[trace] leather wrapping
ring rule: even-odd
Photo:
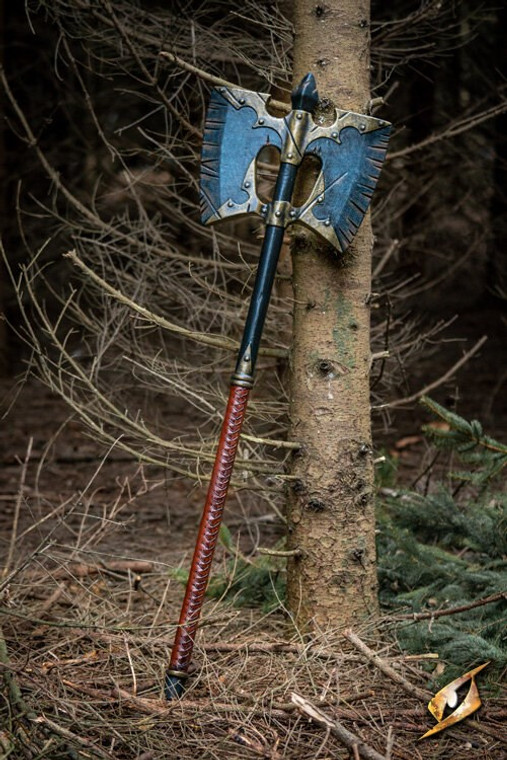
[[[169,669],[186,673],[190,664],[195,635],[207,585],[222,518],[224,505],[232,472],[242,425],[244,418],[250,389],[233,385],[231,387],[214,466],[201,519],[200,526],[177,631],[172,650]]]

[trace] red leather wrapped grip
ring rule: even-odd
[[[185,674],[188,670],[191,658],[195,635],[209,577],[214,552],[218,538],[225,500],[231,476],[250,389],[233,385],[230,389],[229,397],[214,466],[203,511],[178,627],[171,655],[169,670],[179,674]]]

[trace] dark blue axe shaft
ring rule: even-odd
[[[254,369],[263,328],[284,236],[285,232],[285,226],[277,226],[267,223],[255,281],[235,372],[233,379],[241,379],[245,364],[250,357],[252,375]],[[293,192],[298,166],[281,162],[273,196],[273,203],[280,201],[290,201]]]
[[[211,564],[218,537],[225,499],[231,475],[250,388],[253,384],[253,376],[260,342],[286,226],[283,209],[288,207],[292,198],[299,164],[283,161],[283,153],[271,203],[272,216],[268,218],[254,286],[235,371],[231,381],[230,394],[202,517],[188,581],[166,679],[165,692],[167,699],[179,698],[184,692],[184,680],[188,673],[196,631],[209,577]],[[307,74],[292,94],[293,110],[312,112],[318,103],[315,79],[312,74]]]

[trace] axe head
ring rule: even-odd
[[[287,217],[287,224],[298,221],[318,233],[340,251],[344,251],[352,240],[369,206],[385,156],[391,127],[389,123],[369,116],[346,111],[337,111],[335,121],[329,126],[319,126],[308,114],[304,129],[294,130],[293,111],[281,119],[268,114],[266,106],[270,96],[238,88],[221,87],[213,89],[205,125],[201,169],[201,221],[206,224],[233,216],[254,213],[266,217],[269,207],[258,198],[256,183],[256,159],[263,146],[273,146],[281,151],[283,159],[288,144],[300,158],[309,153],[320,159],[321,169],[311,192],[302,207],[292,207]]]

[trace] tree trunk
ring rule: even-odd
[[[334,255],[312,234],[298,228],[293,244],[294,329],[291,362],[291,417],[292,437],[303,445],[293,462],[293,476],[288,513],[289,547],[301,550],[288,564],[288,600],[297,623],[306,629],[316,626],[347,627],[377,610],[373,476],[369,395],[370,350],[369,345],[371,254],[373,241],[370,220],[366,217],[349,251],[343,256]],[[321,98],[328,98],[339,108],[366,113],[369,100],[369,2],[354,0],[327,0],[322,4],[300,0],[295,5],[294,82],[310,70],[315,74]]]

